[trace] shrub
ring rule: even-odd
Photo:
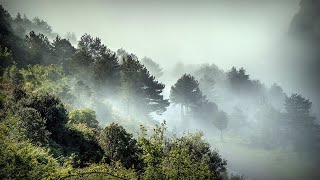
[[[87,125],[88,127],[93,128],[97,128],[99,127],[99,123],[96,119],[96,116],[95,111],[94,111],[90,109],[75,109],[69,113],[69,123],[72,124],[78,124],[82,123]]]

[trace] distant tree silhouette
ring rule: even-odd
[[[178,79],[176,83],[171,87],[170,96],[171,101],[176,104],[180,104],[181,110],[181,117],[182,117],[191,110],[189,109],[191,108],[200,105],[204,98],[204,97],[199,87],[199,83],[194,77],[189,74],[185,74],[179,79]]]
[[[292,139],[294,144],[295,150],[299,152],[304,152],[309,151],[313,149],[314,145],[317,145],[316,139],[315,128],[317,127],[315,123],[314,124],[315,117],[311,116],[310,113],[312,105],[312,101],[311,103],[309,99],[304,98],[302,95],[298,94],[292,94],[291,96],[286,98],[285,101],[285,108],[287,112],[287,115],[289,119],[289,123],[291,128]]]
[[[27,37],[26,35],[26,42],[28,46],[28,50],[27,48],[28,54],[29,54],[31,59],[29,60],[34,64],[46,64],[46,65],[50,64],[54,64],[57,63],[53,61],[52,54],[52,46],[50,42],[46,36],[42,34],[37,34],[33,31],[31,31]]]
[[[150,75],[148,70],[141,64],[136,56],[132,54],[128,55],[124,55],[122,58],[121,71],[121,83],[122,95],[127,105],[127,110],[130,115],[130,109],[133,104],[135,108],[136,107],[135,111],[139,110],[139,111],[143,110],[147,114],[151,112],[155,112],[160,113],[164,112],[169,104],[168,100],[164,99],[161,94],[165,86],[165,85],[157,81],[154,76]]]
[[[53,42],[52,45],[52,50],[53,55],[56,60],[56,64],[63,68],[66,73],[71,73],[71,68],[72,64],[71,63],[72,57],[74,54],[76,50],[67,39],[62,39],[61,37],[57,36]]]
[[[223,111],[218,111],[220,112],[217,112],[213,120],[213,122],[214,126],[220,130],[220,136],[222,142],[223,140],[223,133],[221,132],[227,128],[228,124],[228,118],[227,113]]]
[[[159,78],[163,75],[162,69],[159,64],[154,61],[150,58],[146,57],[145,56],[142,60],[143,65],[148,69],[150,73],[158,79]]]
[[[95,82],[96,87],[101,91],[105,91],[106,87],[113,92],[116,92],[117,87],[119,87],[120,83],[120,66],[117,58],[115,53],[109,49],[102,43],[100,38],[94,38],[88,34],[84,34],[80,39],[77,50],[73,58],[73,62],[75,66],[76,72],[81,74],[85,72],[87,76],[91,74]]]

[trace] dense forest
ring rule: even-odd
[[[122,48],[114,51],[108,48],[100,38],[85,34],[78,38],[71,32],[61,35],[55,32],[47,22],[39,18],[30,19],[25,15],[12,16],[0,5],[0,169],[0,179],[204,179],[227,180],[246,179],[254,169],[255,163],[244,167],[248,171],[241,171],[233,159],[234,149],[240,148],[248,164],[263,153],[267,154],[265,159],[276,159],[271,163],[280,163],[275,168],[282,172],[282,168],[288,168],[291,175],[285,176],[276,173],[269,179],[285,179],[291,178],[314,179],[319,175],[316,169],[319,165],[320,129],[317,118],[317,107],[313,108],[312,100],[299,93],[287,94],[280,85],[274,83],[270,88],[256,79],[252,79],[244,67],[232,67],[226,72],[214,64],[191,65],[177,64],[175,68],[169,71],[162,68],[156,61],[149,57],[140,58]],[[306,32],[311,22],[307,24],[300,23],[310,4],[301,2],[303,8],[293,21],[291,34]],[[311,97],[318,101],[317,92],[319,77],[310,83],[316,87],[310,90]],[[168,97],[165,91],[169,84]],[[269,176],[262,175],[262,180]]]

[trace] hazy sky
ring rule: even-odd
[[[253,77],[271,81],[264,76],[270,73],[270,56],[286,32],[294,14],[299,10],[299,0],[229,0],[193,1],[176,1],[154,0],[138,1],[132,0],[128,1],[76,0],[0,0],[1,4],[14,16],[19,12],[31,18],[37,16],[45,20],[53,27],[54,31],[63,34],[67,32],[75,32],[78,37],[85,33],[100,37],[109,48],[116,50],[121,47],[138,55],[138,57],[149,56],[165,67],[173,66],[176,62],[195,63],[207,62],[216,64],[224,69],[229,69],[234,65],[239,67],[244,66]]]

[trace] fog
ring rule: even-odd
[[[287,0],[281,1],[271,0],[249,0],[239,1],[235,0],[193,1],[145,1],[141,0],[135,1],[101,1],[97,0],[89,1],[80,0],[74,1],[64,1],[58,0],[54,1],[32,0],[25,1],[15,0],[1,0],[1,4],[14,16],[19,12],[31,18],[38,16],[45,20],[52,26],[54,31],[62,35],[68,32],[75,32],[78,38],[85,33],[100,37],[107,46],[113,50],[124,48],[129,52],[133,52],[139,57],[147,56],[157,61],[162,67],[169,68],[179,61],[186,64],[213,63],[226,70],[234,66],[246,68],[249,74],[264,81],[270,85],[274,82],[276,76],[272,76],[273,65],[270,61],[274,51],[278,49],[277,45],[281,42],[295,13],[299,10],[299,0]]]
[[[299,67],[310,52],[306,42],[294,39],[295,35],[289,36],[294,16],[300,11],[299,0],[254,0],[174,1],[110,1],[91,0],[59,1],[30,0],[26,1],[12,0],[0,0],[13,17],[19,12],[31,19],[38,16],[52,26],[54,32],[64,37],[68,31],[75,33],[78,41],[84,33],[101,38],[103,44],[116,53],[121,65],[128,58],[139,59],[156,79],[165,85],[162,95],[171,102],[164,113],[151,112],[147,118],[141,114],[147,110],[137,102],[130,102],[139,98],[139,94],[126,94],[127,101],[122,100],[113,88],[113,83],[97,88],[92,74],[81,72],[73,77],[69,83],[70,87],[76,87],[80,78],[94,95],[89,95],[79,92],[76,88],[72,91],[77,97],[74,103],[76,107],[86,107],[95,109],[100,125],[104,126],[120,119],[133,131],[137,130],[136,124],[144,123],[144,118],[156,123],[166,120],[170,134],[182,135],[184,133],[202,131],[208,141],[228,162],[228,173],[242,174],[249,179],[313,179],[319,158],[311,160],[315,149],[302,143],[304,139],[295,140],[302,144],[296,145],[292,138],[306,132],[290,129],[290,97],[297,98],[291,93],[300,93],[314,103],[310,111],[310,119],[318,118],[319,102],[311,86],[300,86],[305,79],[298,77],[308,71]],[[172,93],[178,79],[184,76],[184,73],[194,77],[205,100],[195,107],[172,102]],[[144,61],[144,57],[150,58],[162,68],[162,73],[157,72]],[[221,124],[215,124],[211,119],[223,119],[224,115],[229,118],[227,127],[218,128]],[[307,155],[296,152],[296,146],[308,149]],[[318,120],[316,120],[312,127],[318,128]],[[121,55],[117,49],[124,49]],[[309,115],[309,109],[302,113]],[[302,101],[308,105],[308,100]]]

